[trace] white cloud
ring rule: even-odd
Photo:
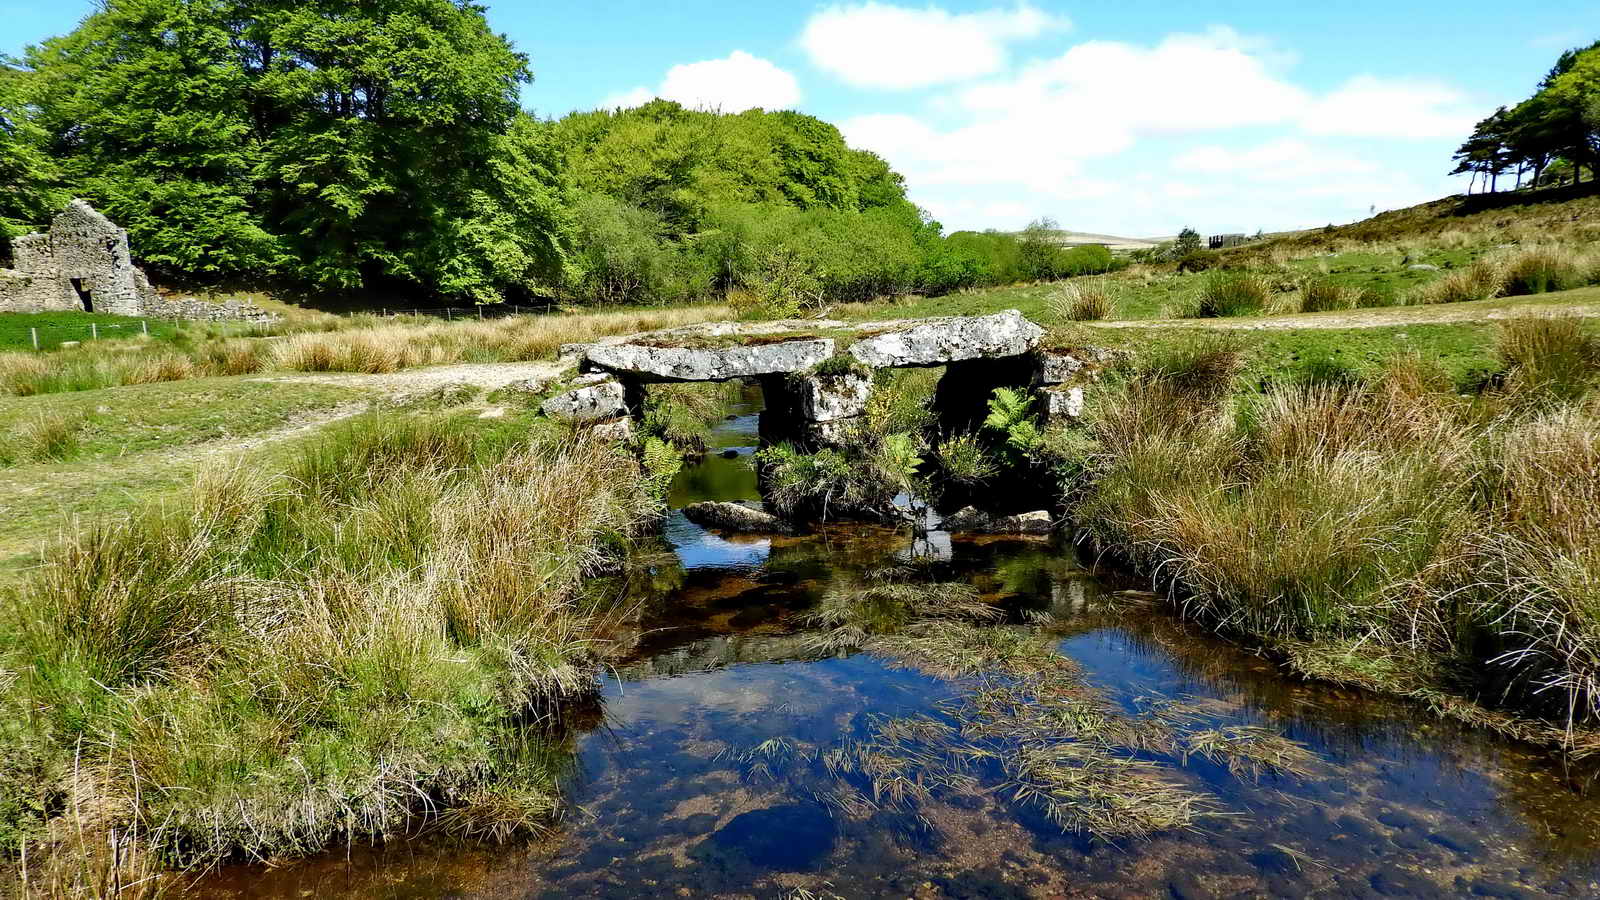
[[[934,6],[919,9],[874,2],[850,5],[835,5],[819,11],[808,20],[799,42],[815,65],[854,86],[887,89],[906,89],[968,80],[1000,71],[1008,63],[1007,42],[1031,38],[1070,26],[1065,18],[1049,15],[1024,2],[1009,10],[1001,9],[955,14]]]
[[[1325,180],[1332,176],[1363,175],[1378,173],[1382,168],[1377,163],[1340,152],[1313,146],[1301,140],[1282,137],[1249,149],[1233,149],[1214,144],[1196,147],[1174,158],[1171,167],[1176,172],[1215,176],[1237,176],[1253,182],[1310,183]]]
[[[1079,229],[1129,234],[1171,233],[1186,222],[1202,229],[1250,230],[1352,220],[1373,205],[1384,208],[1428,200],[1452,189],[1442,177],[1407,175],[1415,161],[1449,157],[1445,144],[1470,130],[1472,118],[1461,113],[1466,97],[1444,83],[1356,77],[1327,92],[1312,90],[1289,76],[1294,57],[1226,27],[1169,36],[1152,45],[1096,40],[1079,43],[1054,57],[1033,62],[1012,75],[952,88],[928,104],[926,116],[894,112],[857,116],[840,125],[849,142],[883,154],[906,178],[914,199],[951,227],[1018,227],[1033,217],[1047,214]]]
[[[1471,131],[1481,112],[1474,114],[1462,93],[1444,84],[1422,81],[1386,81],[1370,76],[1357,76],[1307,108],[1301,118],[1302,127],[1311,134],[1420,139],[1444,137],[1463,137]]]
[[[607,97],[601,104],[605,108],[638,106],[656,97],[675,101],[691,108],[717,109],[731,113],[759,107],[771,110],[793,108],[800,102],[802,95],[798,82],[792,74],[770,62],[738,49],[725,58],[677,65],[669,69],[657,89],[639,87]]]

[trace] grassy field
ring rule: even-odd
[[[305,383],[271,383],[236,377],[138,385],[43,397],[0,398],[0,567],[11,571],[36,557],[40,543],[73,523],[123,513],[169,495],[187,485],[202,467],[246,442],[338,408],[362,403],[376,396],[366,389]],[[65,434],[52,446],[40,433]],[[264,458],[279,450],[268,445],[256,454]]]
[[[87,342],[98,338],[112,340],[148,333],[150,337],[160,340],[173,338],[181,328],[180,324],[171,320],[138,318],[81,312],[53,312],[49,313],[11,313],[0,315],[0,351],[33,349],[33,332],[37,331],[39,350],[55,350],[64,341]],[[91,325],[98,329],[97,335]]]

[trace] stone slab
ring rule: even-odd
[[[592,366],[643,381],[723,381],[735,378],[795,373],[809,368],[834,355],[835,343],[832,339],[801,339],[766,344],[703,348],[626,344],[591,346],[586,353],[586,361]]]
[[[876,326],[893,329],[861,338],[851,346],[850,352],[858,361],[873,367],[920,367],[942,365],[957,361],[1013,357],[1030,353],[1038,348],[1044,330],[1014,309],[983,316],[950,317],[903,322],[870,323],[860,327],[869,332]]]

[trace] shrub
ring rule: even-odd
[[[1270,287],[1260,275],[1247,271],[1222,270],[1211,273],[1206,277],[1194,310],[1194,316],[1204,318],[1256,315],[1263,311],[1271,299]]]
[[[1049,308],[1054,315],[1069,321],[1090,321],[1108,319],[1115,313],[1115,304],[1108,285],[1105,281],[1098,279],[1069,283],[1054,293],[1049,301]]]
[[[980,485],[999,474],[999,467],[975,435],[968,431],[948,436],[939,444],[936,455],[946,477],[959,484],[968,487]]]
[[[1194,250],[1179,255],[1176,260],[1177,271],[1181,273],[1196,273],[1205,272],[1220,267],[1222,263],[1221,255],[1214,251],[1204,250]]]
[[[1385,307],[1397,305],[1398,301],[1392,289],[1384,288],[1373,285],[1366,285],[1359,291],[1354,301],[1354,307],[1363,309]]]

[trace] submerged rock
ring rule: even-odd
[[[736,502],[714,501],[705,501],[686,506],[682,511],[689,520],[703,527],[738,533],[761,533],[792,534],[794,529],[788,522],[756,506]]]
[[[990,315],[929,319],[903,323],[886,322],[863,325],[862,329],[871,329],[878,324],[891,329],[859,340],[851,346],[850,353],[860,362],[875,367],[935,366],[963,360],[1012,357],[1029,353],[1038,348],[1044,330],[1013,309]]]
[[[590,365],[648,381],[722,381],[734,378],[793,373],[808,369],[833,355],[835,345],[832,339],[800,339],[763,344],[702,348],[647,344],[596,345],[589,348],[585,358]]]
[[[1040,510],[1014,515],[997,515],[984,512],[968,505],[940,522],[939,528],[946,531],[962,533],[1019,534],[1048,535],[1054,525],[1048,511]]]
[[[795,803],[748,811],[735,817],[708,838],[706,850],[717,851],[761,869],[779,869],[791,871],[809,870],[822,861],[833,848],[836,837],[836,826],[828,813],[816,805]]]

